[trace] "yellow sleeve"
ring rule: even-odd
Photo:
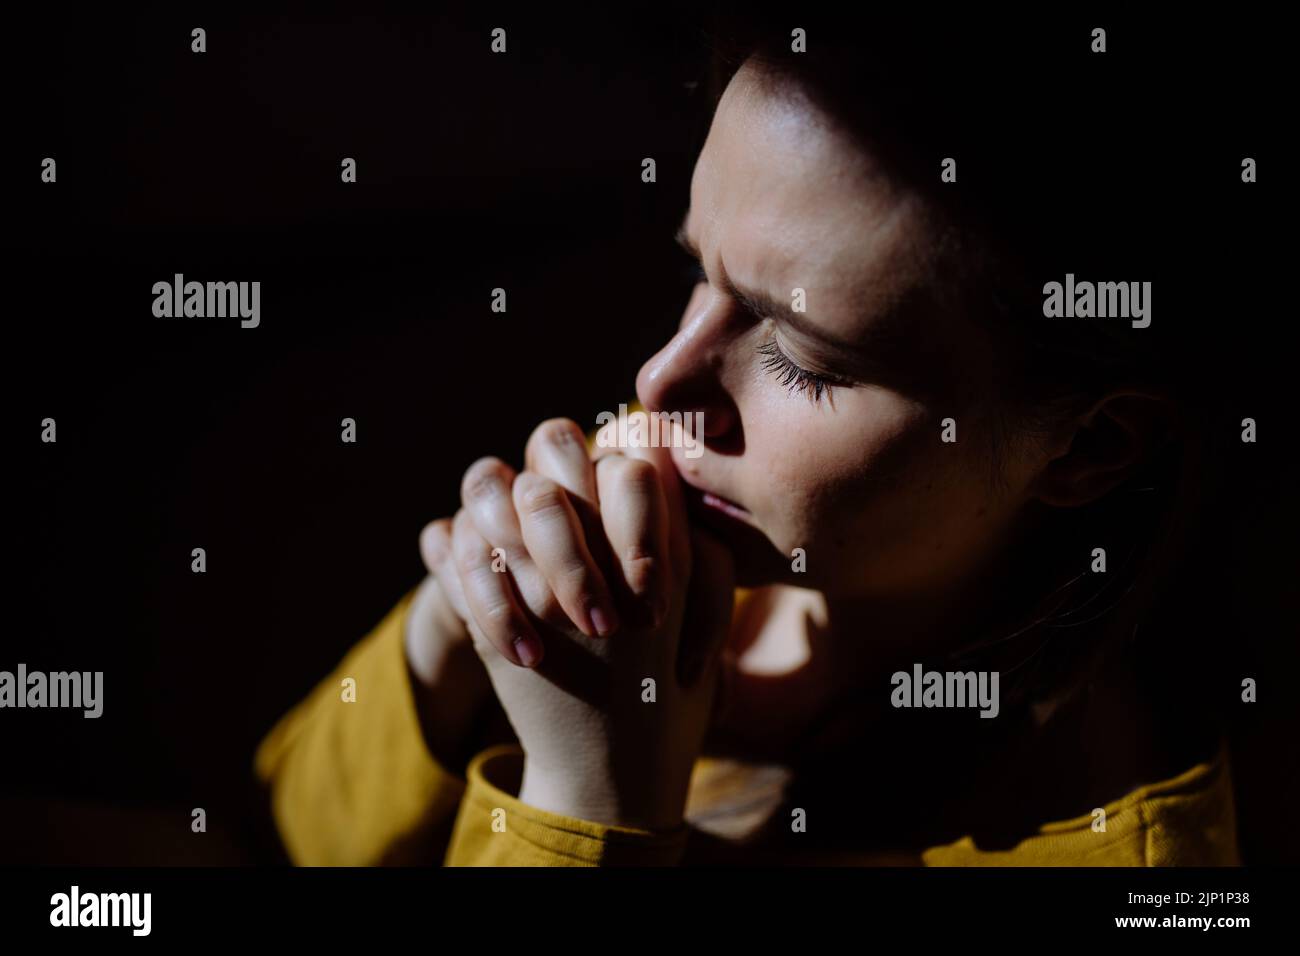
[[[357,865],[435,863],[443,856],[452,821],[467,783],[440,765],[426,747],[407,670],[403,637],[405,617],[416,591],[412,589],[306,698],[280,719],[257,748],[253,766],[260,781],[269,787],[272,815],[290,860],[299,865]],[[355,700],[344,700],[344,679],[354,680]]]
[[[1220,867],[1242,865],[1236,833],[1236,814],[1227,741],[1223,739],[1215,756],[1170,779],[1145,785],[1087,815],[1042,826],[1039,830],[1008,849],[982,850],[969,835],[952,844],[930,848],[921,855],[924,863],[931,866],[1107,866],[1158,867],[1181,866]]]
[[[681,862],[689,830],[687,824],[667,833],[608,825],[555,814],[526,805],[516,798],[522,774],[523,750],[516,744],[503,744],[485,749],[472,760],[467,770],[468,787],[456,819],[445,862],[445,866],[672,866]]]

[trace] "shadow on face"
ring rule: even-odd
[[[925,200],[889,177],[877,159],[786,79],[776,79],[748,62],[734,75],[719,104],[692,178],[690,206],[678,239],[703,268],[675,336],[641,368],[637,395],[649,411],[702,413],[705,452],[692,458],[675,448],[674,458],[696,516],[732,545],[743,585],[782,581],[845,596],[935,592],[978,565],[1012,524],[1025,501],[1037,461],[999,460],[1000,474],[990,475],[986,412],[992,398],[991,343],[979,328],[943,302],[938,220]]]

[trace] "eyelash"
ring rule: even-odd
[[[836,383],[825,377],[806,370],[796,364],[784,354],[774,339],[766,342],[757,349],[760,354],[766,356],[763,367],[776,375],[780,384],[788,388],[792,394],[805,393],[816,406],[820,401],[824,392],[829,399]]]
[[[762,366],[776,375],[779,382],[794,394],[805,393],[816,406],[824,394],[829,398],[836,382],[800,367],[781,351],[775,340],[770,340],[756,349],[760,354],[766,357]],[[708,282],[707,274],[701,263],[691,258],[685,265],[685,277],[695,285]]]

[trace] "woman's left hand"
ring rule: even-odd
[[[526,753],[519,799],[540,809],[592,821],[662,831],[681,825],[691,774],[712,714],[720,658],[730,625],[735,575],[731,555],[715,539],[688,525],[677,474],[665,448],[627,448],[591,462],[581,430],[573,422],[554,420],[541,424],[527,443],[525,472],[518,473],[497,459],[481,459],[464,475],[461,509],[453,520],[431,524],[422,538],[427,561],[448,588],[451,603],[466,621],[499,699]],[[501,653],[528,627],[545,650],[535,667],[520,667]]]

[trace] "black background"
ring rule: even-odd
[[[316,4],[247,18],[166,6],[9,24],[7,51],[4,408],[11,588],[0,668],[105,671],[105,716],[9,710],[3,717],[3,860],[118,864],[268,859],[250,786],[254,744],[422,575],[416,537],[426,521],[455,512],[462,470],[484,453],[518,462],[531,427],[556,414],[593,426],[597,412],[632,398],[636,368],[672,334],[689,287],[671,236],[687,205],[691,170],[709,120],[700,14],[686,6],[637,7],[635,18],[588,11],[418,13]],[[1219,504],[1234,511],[1256,552],[1244,556],[1242,628],[1293,648],[1297,628],[1276,599],[1293,582],[1294,543],[1276,509],[1294,515],[1288,350],[1253,330],[1295,322],[1289,298],[1275,291],[1289,268],[1274,243],[1292,240],[1273,182],[1288,176],[1278,153],[1229,226],[1215,219],[1243,155],[1269,155],[1280,123],[1267,24],[1126,24],[1111,27],[1112,58],[1178,99],[1207,98],[1202,153],[1169,161],[1224,162],[1227,187],[1207,200],[1206,238],[1252,266],[1250,315],[1206,315],[1241,352],[1206,384],[1253,383],[1264,397],[1224,394],[1229,417],[1269,408],[1243,497]],[[262,281],[262,324],[153,318],[151,285],[178,272],[198,281]],[[1288,751],[1286,729],[1261,717],[1265,763]],[[1027,42],[1087,28],[1087,17],[1058,24],[1022,24]],[[1096,133],[1097,118],[1062,117],[1062,140]],[[206,808],[211,840],[191,840],[189,808]],[[489,53],[489,31],[508,28],[509,55]],[[58,159],[58,185],[39,183],[40,158]],[[339,182],[342,157],[358,160],[358,185]],[[57,419],[58,444],[39,443],[39,421]],[[207,29],[208,53],[190,53],[192,27]],[[507,288],[509,312],[490,312],[491,289]],[[357,444],[339,441],[341,418],[357,420]],[[190,573],[193,547],[206,548],[208,573]],[[657,159],[658,183],[640,182],[643,157]],[[1138,40],[1180,63],[1138,56]]]

